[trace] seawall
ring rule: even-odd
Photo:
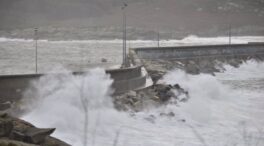
[[[249,44],[213,45],[189,46],[167,47],[138,48],[130,49],[130,55],[133,56],[131,60],[134,63],[143,65],[146,69],[151,77],[154,83],[155,83],[167,72],[176,68],[184,70],[188,73],[193,74],[206,73],[213,74],[220,71],[223,67],[223,65],[228,64],[237,67],[246,60],[253,59],[264,61],[264,43],[247,43]]]
[[[41,77],[45,75],[46,74],[27,74],[23,75],[8,75],[0,76],[0,103],[2,103],[8,101],[14,101],[23,98],[23,94],[26,90],[31,84],[31,82],[39,80]],[[109,74],[114,81],[112,85],[112,87],[115,91],[114,90],[114,94],[120,94],[130,90],[134,90],[145,86],[146,80],[146,76],[142,75],[142,73],[141,66],[134,66],[136,67],[132,67],[123,69],[118,69],[106,70],[106,73]],[[79,73],[72,73],[76,75],[83,73],[77,72]]]
[[[221,57],[230,57],[249,56],[253,56],[264,55],[264,43],[251,43],[247,44],[243,44],[221,45],[213,45],[191,46],[169,47],[142,48],[135,48],[134,50],[137,55],[140,59],[149,59],[153,60],[160,59],[188,59],[199,58],[216,57],[214,58]]]

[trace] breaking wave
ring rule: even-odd
[[[22,118],[40,127],[56,127],[57,129],[54,136],[63,140],[75,146],[82,146],[84,127],[84,112],[80,98],[83,91],[85,97],[89,102],[88,119],[88,145],[94,146],[117,145],[131,145],[158,146],[162,145],[197,146],[212,145],[216,146],[229,145],[237,145],[242,146],[249,140],[250,145],[260,144],[264,144],[259,130],[264,123],[263,117],[264,113],[263,90],[258,88],[254,90],[249,91],[242,88],[233,88],[233,82],[232,78],[247,76],[245,80],[253,78],[257,75],[259,80],[264,80],[263,70],[264,64],[252,61],[249,61],[237,68],[226,66],[226,71],[213,76],[205,74],[195,75],[190,75],[180,70],[173,70],[164,76],[163,81],[170,84],[178,83],[191,94],[188,102],[184,103],[165,105],[155,109],[147,109],[132,116],[128,113],[118,112],[113,108],[111,98],[111,85],[112,81],[108,75],[101,69],[90,70],[87,74],[75,76],[70,73],[59,75],[48,75],[43,77],[38,81],[32,84],[32,88],[25,93],[25,96],[32,97],[36,97],[33,102],[28,99],[26,106],[31,111]],[[160,113],[174,112],[175,117],[161,117]],[[151,122],[147,119],[152,118]],[[79,89],[83,86],[83,90]],[[222,82],[228,80],[228,82]]]
[[[161,40],[162,45],[166,46],[171,44],[172,43],[174,45],[179,44],[183,45],[184,44],[225,44],[229,43],[229,38],[224,36],[214,37],[201,37],[194,35],[190,35],[180,40]],[[58,40],[60,41],[54,40],[41,39],[38,41],[42,42],[61,43],[112,43],[122,43],[122,40],[118,39],[108,40]],[[252,41],[257,42],[263,42],[264,38],[263,36],[235,36],[233,37],[232,38],[232,43],[247,43]],[[0,42],[31,42],[34,40],[32,39],[16,38],[12,38],[0,37]],[[156,40],[130,40],[129,39],[128,44],[152,44],[156,45]]]
[[[25,99],[25,104],[24,109],[31,111],[26,114],[23,118],[35,124],[40,127],[56,127],[57,129],[54,135],[74,145],[81,145],[83,137],[84,122],[85,112],[83,104],[87,104],[88,108],[88,114],[90,118],[89,122],[90,128],[94,127],[96,118],[100,112],[107,113],[113,113],[109,115],[104,114],[104,118],[111,118],[115,113],[112,107],[113,107],[110,95],[112,94],[111,85],[113,81],[111,80],[109,75],[107,75],[103,69],[93,69],[82,75],[74,75],[66,70],[62,71],[58,74],[52,74],[46,75],[40,78],[39,81],[33,82],[31,87],[24,93]]]

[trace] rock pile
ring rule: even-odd
[[[155,84],[164,74],[165,74],[169,71],[173,70],[174,69],[179,69],[183,70],[187,73],[192,74],[196,74],[205,73],[214,75],[214,73],[224,71],[224,65],[230,65],[234,67],[238,67],[244,62],[248,60],[253,59],[257,61],[264,61],[264,57],[262,56],[258,56],[254,56],[244,58],[246,57],[218,58],[202,58],[183,60],[176,60],[178,59],[172,60],[174,59],[168,60],[164,59],[154,60],[143,60],[143,63],[152,79]]]
[[[142,96],[141,95],[134,91],[129,91],[129,92],[118,96],[114,96],[114,104],[116,109],[120,110],[127,111],[131,109],[135,111],[139,110],[142,105],[142,98],[141,100]]]
[[[178,102],[184,102],[188,100],[189,96],[188,91],[186,91],[177,84],[173,85],[160,84],[156,84],[148,88],[137,91],[130,91],[127,93],[121,95],[115,96],[114,97],[114,104],[116,109],[124,111],[135,111],[135,112],[143,110],[144,108],[149,106],[149,105],[153,106],[157,106],[165,104],[169,104],[167,103],[172,102],[175,104]]]
[[[55,128],[51,128],[45,129],[37,128],[31,124],[25,121],[12,117],[5,113],[0,113],[0,146],[70,146],[70,145],[57,139],[50,136],[55,130]]]

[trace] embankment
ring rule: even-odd
[[[136,59],[132,60],[135,62],[139,62],[145,66],[148,72],[152,78],[154,82],[160,79],[167,71],[172,70],[176,68],[182,69],[191,74],[208,73],[213,74],[222,70],[224,64],[228,64],[237,67],[242,63],[247,60],[253,59],[263,61],[264,59],[264,43],[250,43],[246,44],[242,44],[212,45],[190,46],[168,47],[142,48],[131,49],[130,54]]]
[[[38,80],[43,76],[45,76],[45,74],[27,74],[23,75],[12,75],[0,76],[0,103],[4,103],[8,101],[12,102],[18,100],[22,98],[24,93],[30,86],[32,82]],[[118,94],[123,93],[130,90],[134,90],[139,88],[145,86],[146,80],[146,76],[142,74],[141,67],[142,66],[134,66],[136,67],[132,67],[123,69],[118,69],[106,70],[106,73],[110,75],[113,80],[112,88],[114,89],[114,94]],[[72,73],[75,75],[79,75],[83,73],[78,72],[80,73]]]

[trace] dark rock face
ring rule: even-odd
[[[24,141],[25,142],[35,144],[40,144],[44,142],[46,137],[53,133],[55,130],[55,128],[49,129],[42,129],[30,127],[31,128],[27,128],[24,133],[18,131],[14,131],[13,134],[13,138],[16,140]]]
[[[187,73],[194,74],[199,74],[200,70],[197,64],[193,61],[189,61],[185,66],[185,70]]]
[[[158,84],[154,86],[155,90],[154,91],[156,92],[156,96],[161,102],[165,102],[169,100],[170,98],[175,97],[177,96],[170,90],[173,88],[171,85],[169,85]]]
[[[244,56],[238,57],[233,57],[213,58],[215,57],[209,58],[200,58],[184,60],[179,60],[175,59],[169,60],[164,59],[152,60],[144,60],[143,58],[143,63],[152,79],[153,79],[154,84],[158,82],[159,79],[169,71],[173,70],[174,69],[179,69],[184,71],[189,74],[198,74],[203,73],[210,74],[214,75],[215,73],[224,71],[224,65],[230,65],[234,67],[238,67],[244,62],[248,60],[253,59],[257,61],[264,61],[264,59],[263,55],[253,55],[255,56],[251,56],[243,57]]]
[[[172,86],[173,85],[160,84],[156,84],[152,86],[138,91],[131,91],[127,93],[113,97],[115,108],[122,111],[130,111],[137,112],[143,110],[149,106],[159,106],[164,104],[168,104],[172,99],[176,101],[172,102],[175,104],[178,102],[184,102],[188,100],[189,98],[188,92],[186,91],[177,84]],[[171,113],[167,115],[172,117]]]
[[[0,111],[6,110],[10,108],[11,107],[11,103],[9,102],[1,103],[0,101]]]
[[[13,140],[2,138],[0,138],[0,146],[37,146],[39,145],[30,144],[19,141]]]
[[[0,137],[5,137],[9,136],[12,130],[13,130],[13,126],[12,121],[10,118],[8,118],[6,114],[2,114],[0,118]]]
[[[154,82],[155,85],[158,81],[159,80],[164,76],[166,72],[157,70],[148,70],[148,74],[149,73],[151,77],[153,82]]]
[[[66,143],[54,138],[50,136],[55,130],[55,128],[45,129],[37,128],[31,124],[27,122],[10,116],[6,114],[0,114],[0,145],[9,146],[9,145],[20,146],[29,146],[33,145],[50,146],[70,146],[70,145]]]
[[[135,110],[139,110],[139,105],[142,100],[140,99],[140,95],[138,94],[134,91],[129,91],[129,92],[119,96],[114,97],[114,104],[116,109],[121,110],[127,111],[131,109]]]
[[[159,101],[164,103],[169,101],[173,98],[179,101],[179,102],[183,102],[188,100],[189,98],[189,96],[188,91],[186,91],[177,84],[173,85],[174,86],[170,85],[159,84],[155,85],[154,84],[154,89],[156,97]],[[182,95],[184,95],[184,97],[182,98],[179,97]]]

